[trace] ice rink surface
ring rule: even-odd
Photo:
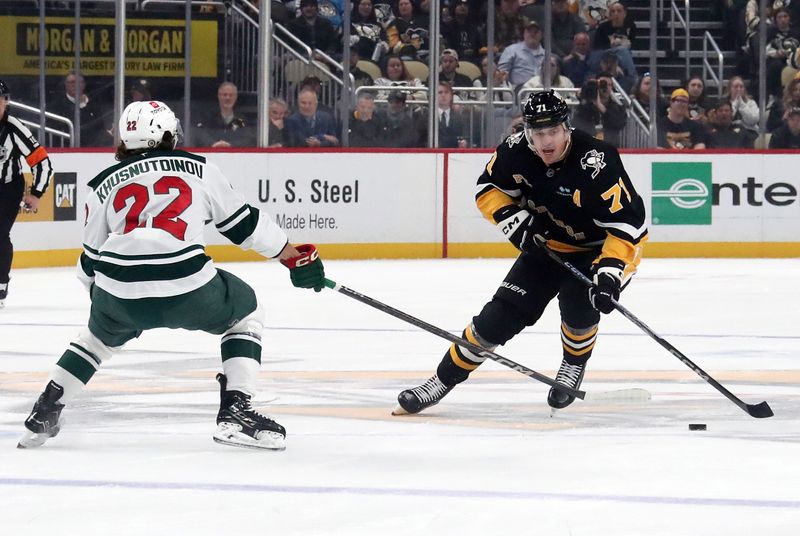
[[[651,391],[652,401],[632,404],[577,402],[553,419],[549,415],[546,386],[490,361],[437,406],[418,416],[391,417],[397,393],[430,377],[449,343],[333,291],[318,293],[292,288],[286,270],[275,262],[220,265],[251,282],[268,311],[257,405],[287,427],[287,448],[283,453],[221,447],[211,440],[219,399],[214,374],[220,369],[217,336],[163,330],[147,332],[99,370],[85,393],[64,410],[62,433],[37,450],[16,450],[23,423],[53,364],[87,320],[89,299],[69,268],[14,270],[6,308],[0,311],[0,535],[355,535],[738,536],[800,534],[800,334],[800,260],[644,260],[638,276],[620,300],[624,305],[748,404],[768,400],[776,417],[760,420],[748,416],[618,313],[603,318],[599,339],[582,388],[590,392],[639,387]],[[333,280],[457,333],[491,296],[513,261],[501,260],[326,261],[326,272]],[[552,377],[562,359],[555,302],[540,321],[497,352]],[[707,423],[706,432],[688,431],[688,423]]]

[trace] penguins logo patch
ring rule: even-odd
[[[518,132],[520,133],[513,134],[509,136],[506,140],[506,142],[509,148],[513,148],[514,145],[521,142],[521,141],[524,136],[524,132]]]
[[[604,153],[593,149],[586,153],[580,162],[582,169],[592,168],[593,170],[591,176],[593,180],[599,173],[606,165],[604,161]]]

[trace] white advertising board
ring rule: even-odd
[[[214,153],[205,155],[225,173],[236,189],[243,193],[252,205],[267,211],[286,231],[293,243],[338,244],[371,244],[376,256],[398,244],[415,244],[440,245],[442,241],[442,155],[434,153],[303,153],[248,152],[244,153]],[[55,221],[65,211],[49,210],[37,215],[21,216],[11,234],[17,251],[68,250],[81,248],[83,210],[88,180],[115,162],[111,153],[57,152],[50,155],[57,175],[42,207],[62,204],[71,208],[67,216]],[[209,244],[229,244],[209,225],[206,235]],[[67,187],[71,196],[61,200],[59,192]]]
[[[798,156],[787,154],[704,154],[659,152],[644,154],[623,154],[622,158],[629,175],[645,202],[650,232],[650,243],[800,243],[800,168],[797,164]],[[452,251],[460,243],[482,244],[503,243],[504,239],[480,214],[474,204],[475,184],[491,154],[451,154],[448,166],[448,246]]]
[[[484,220],[474,204],[475,184],[492,152],[340,152],[217,152],[208,154],[252,204],[267,211],[287,232],[294,243],[310,242],[321,245],[329,258],[473,256],[514,255],[514,251],[493,226]],[[800,169],[793,154],[742,153],[738,154],[652,152],[623,154],[623,162],[646,206],[651,238],[646,253],[664,256],[800,256]],[[12,231],[17,266],[70,264],[81,245],[83,210],[87,181],[114,162],[112,153],[64,152],[51,154],[56,175],[38,214],[21,216]],[[210,245],[223,245],[227,242],[210,227],[207,236]]]

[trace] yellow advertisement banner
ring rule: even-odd
[[[185,20],[172,20],[140,19],[127,19],[125,42],[126,53],[125,70],[127,76],[162,77],[185,77],[185,55],[186,45]],[[0,16],[0,72],[9,75],[39,75],[39,18],[30,16]],[[86,76],[113,76],[115,63],[115,43],[116,27],[114,18],[81,17],[80,35],[81,71]],[[65,75],[75,69],[75,47],[77,42],[73,17],[47,17],[45,25],[45,74],[50,75]],[[216,78],[218,74],[218,20],[197,20],[192,22],[190,76]]]
[[[20,208],[16,222],[71,221],[75,221],[77,216],[77,172],[56,172],[52,178],[52,182],[42,196],[37,210],[31,211]],[[29,191],[32,180],[32,174],[25,173],[26,191]]]

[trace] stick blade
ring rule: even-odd
[[[760,403],[755,405],[747,405],[747,411],[749,415],[755,418],[768,418],[773,416],[774,414],[771,408],[766,401]]]

